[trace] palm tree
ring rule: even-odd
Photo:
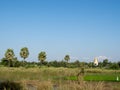
[[[42,65],[43,63],[46,59],[47,58],[46,55],[47,57],[46,52],[43,52],[43,51],[38,54],[38,59],[41,63]]]
[[[5,57],[9,62],[9,66],[11,66],[11,63],[14,58],[15,55],[13,49],[7,49],[7,51],[5,53]]]
[[[68,68],[69,67],[68,64],[69,59],[70,61],[70,56],[69,55],[65,55],[64,60],[68,63],[66,64]]]
[[[67,61],[67,64],[70,59],[70,56],[68,55],[67,54],[64,58],[65,61]]]
[[[23,61],[24,64],[26,58],[29,56],[29,51],[27,47],[23,47],[20,52],[20,53],[21,58],[25,59]]]

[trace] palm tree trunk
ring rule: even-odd
[[[43,65],[43,60],[41,60],[40,65],[41,68]]]
[[[24,57],[23,64],[23,68],[25,65],[25,59]]]
[[[11,63],[9,59],[9,68],[11,65]]]

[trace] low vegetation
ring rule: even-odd
[[[109,90],[118,90],[120,89],[120,86],[117,84],[120,84],[120,82],[115,80],[116,78],[114,77],[118,76],[120,79],[120,70],[115,71],[113,70],[102,70],[101,72],[101,69],[85,69],[85,73],[83,77],[82,77],[83,79],[80,78],[79,80],[77,77],[77,75],[80,70],[80,68],[66,68],[60,67],[62,68],[46,67],[42,67],[28,68],[22,67],[16,68],[0,67],[0,80],[3,81],[7,81],[21,83],[19,84],[23,86],[24,87],[20,90],[31,90],[28,88],[37,88],[32,90],[89,90],[108,90],[104,88],[110,88]],[[109,80],[107,79],[112,79],[108,81],[110,82],[105,82]],[[114,85],[116,86],[113,86]]]

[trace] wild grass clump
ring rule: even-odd
[[[22,83],[8,81],[1,81],[0,84],[0,90],[23,90],[23,88],[21,84]]]
[[[24,88],[24,90],[52,90],[53,86],[52,88],[52,82],[50,81],[45,81],[31,80],[26,80],[28,81],[24,80],[21,82]]]
[[[95,82],[97,83],[90,82],[92,83],[88,82],[85,82],[83,81],[79,83],[76,81],[64,81],[66,82],[59,81],[59,83],[60,84],[56,85],[56,90],[104,90],[104,82]]]
[[[120,70],[114,70],[104,69],[95,68],[91,69],[86,69],[86,73],[119,73],[120,75]]]

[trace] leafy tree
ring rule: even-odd
[[[1,65],[8,66],[9,65],[9,61],[5,58],[2,58],[1,61]]]
[[[12,65],[13,63],[13,67],[16,67],[16,62],[18,62],[18,61],[17,57],[14,57],[13,60]]]
[[[98,66],[101,68],[102,68],[103,64],[102,62],[99,62]]]
[[[13,59],[14,59],[14,57],[15,55],[13,50],[11,49],[7,49],[6,53],[5,51],[5,56],[6,60],[10,61],[9,62],[9,66],[13,65],[11,64]]]
[[[27,47],[23,47],[20,52],[20,53],[21,58],[25,59],[22,61],[25,62],[25,60],[29,55],[29,51]]]
[[[77,60],[73,63],[75,63],[76,67],[80,67],[80,63],[79,60]]]
[[[116,69],[114,70],[119,69],[119,67],[118,63],[112,63],[110,66],[111,69]]]
[[[67,54],[64,58],[65,61],[67,61],[67,64],[70,59],[70,56],[68,55]]]
[[[43,63],[46,59],[47,58],[46,55],[47,57],[46,52],[43,51],[38,54],[38,59],[41,63],[42,65]]]
[[[68,62],[70,60],[70,56],[69,55],[65,55],[64,59],[67,63],[66,64],[67,67],[69,67]]]
[[[108,59],[104,59],[106,60],[103,60],[103,66],[106,67],[108,63]]]
[[[120,60],[118,63],[120,69]]]

